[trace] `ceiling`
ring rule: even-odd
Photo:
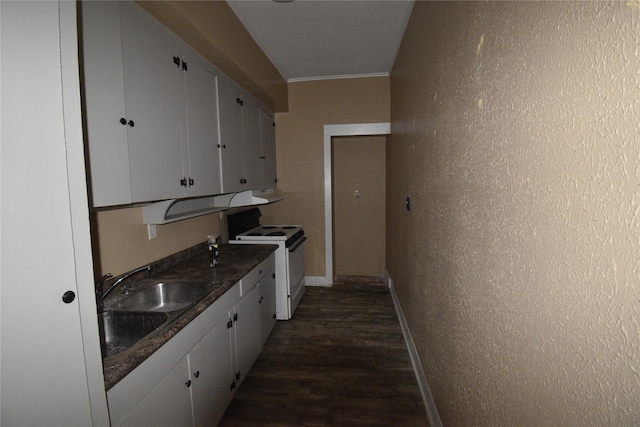
[[[394,62],[414,4],[414,0],[299,0],[291,1],[253,0],[227,0],[228,4],[263,51],[288,82],[308,80],[363,76],[389,75]]]

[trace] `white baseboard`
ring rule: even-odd
[[[327,284],[325,278],[325,276],[305,276],[305,286],[331,286],[331,284]]]
[[[390,277],[387,271],[385,271],[385,279],[389,288],[398,317],[405,340],[409,353],[411,361],[422,396],[430,426],[435,427],[442,427],[442,423],[429,388],[424,371],[421,364],[416,347],[410,332],[401,306],[394,288],[393,281]]]

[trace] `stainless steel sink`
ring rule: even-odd
[[[127,297],[112,307],[113,309],[122,310],[129,310],[159,312],[171,312],[183,309],[193,304],[212,291],[215,287],[210,283],[198,282],[168,281],[170,282],[159,282],[145,288]]]
[[[99,316],[99,324],[102,331],[102,347],[103,357],[107,358],[116,355],[129,348],[162,326],[170,319],[168,313],[156,312],[112,311],[104,311]]]

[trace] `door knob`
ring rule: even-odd
[[[64,293],[62,297],[62,301],[67,304],[68,304],[74,301],[76,296],[74,292],[72,291],[68,291]]]

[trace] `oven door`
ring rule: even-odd
[[[304,272],[305,274],[304,247],[304,242],[306,241],[306,237],[302,237],[287,249],[288,288],[288,318],[292,317],[294,312],[303,296],[305,289]]]
[[[288,268],[290,292],[292,294],[296,286],[304,276],[305,264],[304,260],[305,256],[304,251],[304,242],[306,241],[306,237],[302,237],[288,248],[287,256],[288,258]]]

